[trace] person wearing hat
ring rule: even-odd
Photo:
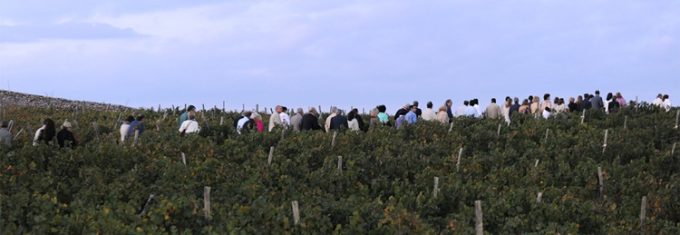
[[[8,129],[8,122],[3,121],[0,125],[0,144],[2,144],[7,147],[11,147],[12,145],[12,141],[13,137],[11,133]]]
[[[66,121],[65,121],[61,127],[62,128],[57,134],[57,140],[60,147],[60,148],[69,147],[74,148],[77,146],[77,142],[72,132],[71,133],[72,126],[70,122]]]

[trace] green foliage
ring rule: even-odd
[[[671,150],[680,132],[673,129],[676,114],[662,112],[646,107],[635,110],[629,109],[608,116],[597,113],[588,114],[583,126],[578,115],[548,120],[539,120],[526,116],[514,117],[512,126],[503,125],[498,136],[498,120],[456,119],[453,129],[434,123],[420,123],[400,130],[377,128],[365,133],[343,132],[338,134],[335,147],[331,147],[332,135],[321,132],[294,133],[277,130],[271,133],[236,135],[231,125],[236,115],[212,110],[198,116],[203,130],[200,134],[180,137],[177,128],[177,110],[163,119],[164,114],[146,110],[146,130],[137,146],[117,144],[118,117],[133,113],[78,112],[38,109],[17,109],[6,112],[18,123],[16,129],[35,130],[43,117],[51,117],[59,123],[66,118],[76,123],[75,135],[83,144],[74,150],[44,146],[30,147],[31,132],[20,135],[14,148],[0,150],[0,230],[7,233],[60,234],[202,234],[320,233],[328,234],[469,234],[474,232],[474,200],[483,200],[485,232],[493,234],[624,234],[639,230],[640,199],[648,196],[648,210],[644,228],[648,234],[680,234],[680,201],[679,148],[672,157]],[[211,186],[211,220],[203,217],[203,186]],[[291,204],[295,200],[300,203],[301,222],[294,226]],[[597,166],[604,170],[604,196],[599,194]],[[439,192],[436,198],[432,194],[434,177],[439,177]],[[608,148],[602,152],[604,132],[609,131]],[[275,147],[272,164],[266,164],[271,145]],[[337,156],[343,156],[342,172],[337,171]],[[457,172],[458,151],[462,146],[464,150]],[[541,204],[536,201],[538,192],[543,192]],[[186,165],[182,164],[181,152],[186,153]],[[156,196],[144,209],[151,194]],[[218,123],[224,115],[224,126]],[[627,129],[622,127],[627,116]]]

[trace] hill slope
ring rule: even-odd
[[[29,94],[4,90],[0,90],[0,105],[5,106],[28,107],[44,108],[67,109],[75,109],[79,108],[93,110],[115,110],[132,109],[129,107],[118,105],[85,101],[77,101],[60,98]]]

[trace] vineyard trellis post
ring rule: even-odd
[[[291,204],[293,214],[294,224],[294,225],[298,225],[299,224],[300,216],[299,206],[298,201],[292,201]]]
[[[450,133],[452,131],[453,127],[453,122],[451,122],[449,126],[448,132]]]
[[[184,152],[181,152],[181,158],[182,162],[186,167],[186,156]]]
[[[501,137],[500,136],[501,128],[502,128],[502,124],[500,123],[498,124],[497,133],[497,138]]]
[[[331,145],[331,149],[333,149],[336,143],[336,138],[338,133],[339,132],[335,131],[333,133]]]
[[[205,186],[204,189],[204,195],[203,193],[204,201],[204,217],[208,220],[212,219],[211,218],[211,204],[210,199],[211,187],[207,186]]]
[[[550,129],[548,129],[550,128],[546,129],[546,131],[544,139],[544,144],[547,144],[548,138],[550,133]]]
[[[538,159],[536,159],[535,162],[534,167],[536,168],[538,165],[540,160]]]
[[[581,116],[581,124],[584,124],[585,118],[586,110],[584,109]]]
[[[625,116],[624,121],[624,127],[622,128],[627,129],[628,117],[629,116]]]
[[[273,156],[275,147],[273,146],[271,146],[270,149],[268,157],[268,165],[271,165],[272,159],[273,161]]]
[[[476,200],[475,203],[475,234],[478,235],[482,235],[484,234],[483,223],[483,217],[482,204],[481,200]]]
[[[436,198],[438,194],[440,189],[439,188],[439,177],[434,177],[433,193],[433,197]]]
[[[144,215],[148,210],[148,208],[151,202],[155,197],[155,195],[154,194],[150,194],[142,210],[138,215],[138,217],[140,217]]]
[[[343,157],[341,156],[337,156],[337,171],[339,175],[340,173],[340,176],[343,172],[342,168],[343,166]]]
[[[609,131],[610,130],[606,129],[605,132],[603,143],[603,148],[602,153],[604,154],[606,150],[607,146]]]
[[[22,127],[15,135],[14,137],[15,141],[24,130]]]
[[[220,119],[220,126],[223,126],[224,124],[224,117],[223,115]]]
[[[456,165],[456,169],[457,173],[459,171],[459,167],[460,165],[463,152],[463,147],[461,147],[459,151]]]
[[[92,124],[95,131],[95,136],[97,141],[99,141],[99,128],[97,123],[95,122],[92,123]]]
[[[674,153],[676,148],[677,142],[675,142],[672,147],[671,153],[671,157],[674,157]]]
[[[679,127],[680,115],[680,111],[679,109],[676,113],[676,116],[675,125],[674,129],[678,129]]]
[[[647,196],[643,196],[641,200],[640,218],[640,232],[641,234],[645,234],[644,229],[644,225],[646,217],[647,205]]]
[[[597,169],[598,183],[599,187],[599,191],[600,197],[604,198],[604,179],[602,169],[603,168],[599,167]]]
[[[542,200],[543,192],[538,192],[536,200],[537,203],[542,203]]]

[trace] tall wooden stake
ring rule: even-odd
[[[584,124],[586,110],[584,109],[581,116],[581,124]]]
[[[338,174],[342,174],[343,170],[342,171],[343,163],[343,157],[341,156],[337,156],[337,170]]]
[[[440,189],[439,188],[439,177],[434,177],[433,195],[434,198],[436,198]]]
[[[602,153],[604,154],[606,150],[607,146],[608,136],[609,130],[607,130],[609,129],[605,130],[605,132],[603,144],[603,148]]]
[[[139,217],[143,216],[148,210],[148,207],[151,202],[155,197],[155,195],[154,194],[150,194],[146,202],[145,203],[145,204],[142,211],[138,214]]]
[[[210,199],[211,187],[207,186],[205,186],[204,189],[204,195],[203,193],[204,199],[204,217],[208,220],[212,219],[211,218],[211,204]]]
[[[292,201],[291,203],[293,214],[294,221],[294,225],[298,225],[299,224],[300,216],[299,206],[298,201]]]
[[[671,157],[675,156],[674,155],[674,154],[676,147],[677,143],[676,141],[673,145],[671,153]]]
[[[274,149],[276,147],[272,146],[270,148],[268,159],[268,165],[271,165],[272,159],[273,159]]]
[[[186,167],[186,156],[184,152],[181,152],[181,158],[182,162]]]
[[[456,165],[456,169],[457,173],[459,171],[459,167],[461,162],[463,150],[463,147],[461,147],[459,151],[459,152]]]
[[[500,137],[501,127],[502,129],[502,124],[500,123],[498,124],[497,133],[497,137]]]
[[[536,159],[534,166],[536,168],[537,167],[539,163],[539,159]]]
[[[679,127],[680,114],[680,110],[679,109],[676,113],[676,118],[675,125],[674,129],[678,129]]]
[[[224,119],[223,115],[220,119],[220,126],[223,126],[224,124]]]
[[[550,129],[546,129],[546,131],[544,139],[544,143],[547,143],[550,132]]]
[[[646,216],[647,206],[647,196],[643,196],[641,200],[640,219],[640,230],[641,234],[645,234],[645,232],[644,228]]]
[[[451,122],[449,126],[448,132],[450,133],[452,131],[453,127],[453,122]]]
[[[625,116],[624,121],[624,129],[627,129],[628,116]]]
[[[337,131],[334,131],[332,138],[331,147],[331,149],[334,148],[334,147],[336,143]]]
[[[537,203],[541,203],[542,201],[543,192],[538,192],[536,201]]]
[[[483,223],[483,215],[482,211],[481,202],[480,200],[476,200],[475,203],[475,228],[475,234],[478,235],[482,235],[484,234]]]
[[[604,195],[604,180],[602,171],[601,167],[598,167],[597,170],[598,177],[599,191],[601,197],[605,196]]]

